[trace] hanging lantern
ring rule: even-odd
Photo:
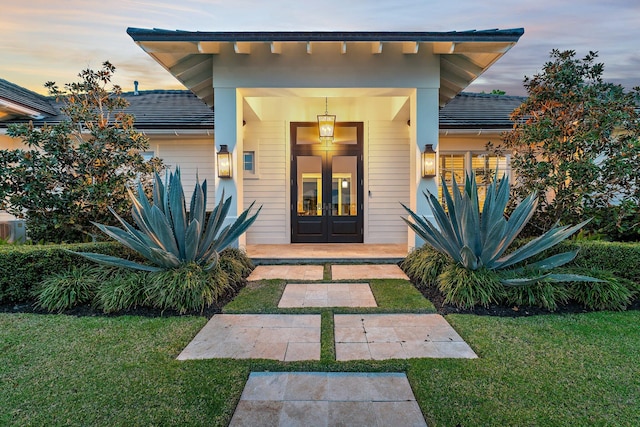
[[[433,144],[427,144],[421,156],[422,158],[422,177],[427,178],[431,178],[436,176],[436,153],[433,149]]]
[[[221,178],[232,178],[232,154],[228,150],[228,145],[221,145],[217,155],[218,177]]]
[[[325,98],[325,111],[324,115],[317,115],[319,135],[320,142],[326,143],[329,142],[333,142],[334,138],[334,134],[336,115],[328,115],[328,109],[327,98]]]

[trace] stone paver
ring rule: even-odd
[[[297,284],[293,284],[287,284],[278,305],[281,308],[306,307],[378,307],[368,283],[323,283]]]
[[[181,353],[178,357],[179,360],[220,358],[236,358],[240,359],[253,358],[273,359],[282,361],[315,360],[320,360],[320,315],[232,315],[220,314],[213,316],[210,320]]]
[[[371,359],[375,360],[417,358],[425,357],[432,358],[478,358],[474,352],[455,331],[442,316],[435,314],[368,314],[358,315],[334,315],[336,361]]]
[[[401,279],[408,280],[408,278],[404,272],[396,264],[373,264],[351,265],[339,265],[335,264],[331,266],[332,280],[355,280],[378,279]]]
[[[234,427],[247,426],[367,426],[427,426],[408,382],[406,375],[399,373],[338,373],[294,372],[290,373],[252,372],[248,380],[230,424]]]
[[[265,265],[263,266],[258,266],[253,270],[251,274],[247,279],[249,281],[254,281],[270,279],[306,280],[323,280],[324,267],[321,265]]]

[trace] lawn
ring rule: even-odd
[[[420,360],[369,362],[334,362],[330,343],[331,310],[323,310],[323,359],[318,362],[287,363],[259,360],[207,360],[180,362],[174,358],[205,323],[205,317],[74,317],[63,315],[0,314],[0,425],[226,425],[229,421],[250,370],[406,371],[429,426],[552,425],[640,425],[640,312],[605,312],[570,315],[549,315],[524,318],[502,318],[467,315],[449,315],[447,319],[480,356],[478,360]]]

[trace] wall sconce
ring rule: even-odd
[[[425,149],[422,153],[422,177],[427,178],[436,177],[436,153],[433,149],[433,145],[430,144],[425,145]]]
[[[232,178],[232,154],[228,150],[228,145],[220,145],[220,149],[217,153],[217,157],[218,175],[219,178]]]
[[[328,109],[327,98],[325,98],[325,111],[324,115],[317,115],[319,135],[320,142],[326,143],[327,142],[333,142],[334,138],[334,134],[336,115],[328,115]]]

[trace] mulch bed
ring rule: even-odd
[[[444,296],[436,288],[431,287],[421,290],[422,294],[434,304],[438,313],[443,315],[450,314],[472,314],[484,316],[509,317],[519,317],[548,314],[558,314],[585,313],[595,311],[587,309],[576,303],[560,306],[554,312],[538,307],[509,307],[492,304],[488,307],[476,307],[472,309],[462,309],[453,305],[444,303]],[[164,310],[145,307],[139,307],[128,310],[107,314],[89,305],[83,305],[63,312],[63,314],[80,317],[89,316],[99,316],[110,317],[127,315],[149,317],[161,317],[180,316],[181,314],[174,310]],[[46,310],[35,308],[33,302],[26,302],[17,304],[0,304],[0,313],[24,313],[51,314]],[[224,299],[206,308],[202,312],[198,311],[188,312],[182,315],[186,316],[190,315],[203,316],[210,318],[214,315],[222,312],[222,308],[232,300],[242,286],[235,291],[231,293]],[[636,299],[626,310],[640,310],[640,299]]]

